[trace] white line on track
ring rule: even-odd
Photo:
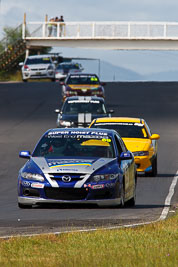
[[[177,171],[173,179],[169,189],[169,192],[165,200],[164,207],[160,216],[157,220],[147,222],[131,224],[127,225],[109,227],[101,228],[97,228],[78,230],[74,230],[57,232],[53,232],[36,234],[17,235],[5,236],[0,237],[0,239],[8,239],[14,237],[30,237],[42,235],[47,235],[51,234],[56,235],[67,233],[73,233],[86,232],[90,232],[98,230],[108,230],[133,227],[144,225],[147,225],[153,223],[158,222],[162,220],[165,220],[168,214],[170,208],[171,200],[174,194],[175,189],[178,179],[178,171]]]
[[[165,200],[164,208],[159,219],[157,220],[164,220],[166,218],[169,211],[171,201],[172,197],[174,194],[174,190],[176,186],[178,178],[178,171],[177,171],[172,181],[170,188],[169,187],[169,192]]]

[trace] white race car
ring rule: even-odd
[[[22,62],[18,64],[21,66],[22,66],[22,80],[25,82],[29,81],[27,80],[30,79],[37,79],[48,78],[52,80],[53,81],[55,81],[55,63],[57,62],[53,62],[52,57],[49,55],[36,55],[34,56],[30,56],[25,59],[24,63]]]

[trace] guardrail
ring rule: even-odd
[[[65,23],[57,22],[53,22],[53,24],[50,22],[27,22],[23,24],[23,30],[22,34],[23,39],[41,39],[45,38],[50,39],[109,39],[143,39],[148,40],[152,39],[169,40],[178,40],[178,22],[63,22]]]

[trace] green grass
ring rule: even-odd
[[[0,240],[0,266],[69,266],[100,266],[104,267],[113,266],[125,267],[136,266],[140,267],[145,266],[159,266],[166,266],[174,267],[178,266],[178,214],[166,220],[161,222],[134,228],[111,230],[98,230],[94,232],[72,233],[56,235],[47,235],[35,237],[21,237],[11,238],[7,240]]]
[[[2,82],[6,81],[4,82],[11,81],[22,81],[21,71],[13,72],[6,72],[2,71],[4,72],[0,72],[0,81]]]
[[[0,82],[9,82],[7,81],[14,82],[22,82],[22,77],[20,69],[19,71],[13,72],[12,73],[8,72],[0,72]],[[45,78],[47,79],[29,79],[28,82],[48,82],[52,80]]]

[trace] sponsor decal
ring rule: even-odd
[[[91,166],[91,163],[70,163],[66,164],[62,164],[58,165],[48,166],[51,168],[62,167],[66,167],[69,166],[67,167],[72,166]],[[72,170],[70,169],[65,169],[68,170]],[[60,170],[65,170],[63,169],[62,169]]]
[[[69,100],[68,103],[94,103],[98,104],[101,102],[97,100]]]
[[[104,188],[104,184],[99,184],[97,185],[92,185],[91,188],[94,189],[100,189]]]
[[[67,169],[62,168],[55,170],[60,172],[61,170],[62,172],[67,171],[77,172],[79,170],[77,169],[69,169],[65,168]]]
[[[91,79],[98,80],[96,76],[90,75],[79,75],[73,74],[75,75],[70,75],[71,78],[88,78],[89,77]]]
[[[109,139],[108,135],[107,137],[105,133],[101,133],[104,135],[100,136],[102,135],[96,135],[94,136],[91,134],[92,135],[84,134],[68,135],[62,135],[64,136],[60,135],[55,135],[51,136],[53,135],[48,136],[48,138],[62,138],[66,139],[64,138],[69,139],[67,138],[76,139],[86,138],[91,139],[91,138],[94,139],[92,138],[98,139],[102,139],[104,138]]]
[[[32,183],[31,186],[33,188],[44,188],[44,184],[36,183]]]
[[[134,126],[143,127],[144,125],[140,123],[136,123],[124,122],[101,122],[103,123],[98,123],[94,125],[129,125]]]
[[[49,132],[48,134],[48,138],[53,138],[59,136],[68,135],[66,136],[71,136],[71,138],[72,138],[76,137],[71,135],[83,135],[88,137],[88,135],[96,138],[101,138],[103,137],[101,136],[106,136],[102,138],[109,138],[107,137],[107,133],[98,131],[71,131],[73,130],[69,131],[65,130],[66,131],[57,131]]]
[[[86,165],[91,166],[93,162],[93,160],[60,160],[54,161],[48,160],[48,166],[51,168],[55,167],[59,167],[60,168],[56,171],[78,171],[78,169],[76,168],[63,168],[61,167],[67,166],[71,166],[69,167],[73,166]]]
[[[90,159],[84,160],[86,159],[79,160],[75,160],[73,159],[69,160],[65,159],[59,160],[54,160],[56,161],[48,159],[48,162],[49,166],[54,165],[60,164],[75,163],[82,163],[80,162],[87,163],[91,163],[94,161],[92,160],[88,160]]]
[[[144,125],[140,123],[134,123],[135,126],[143,127]]]
[[[56,135],[70,134],[69,133],[69,131],[53,131],[48,133],[48,137],[52,136],[52,137]]]

